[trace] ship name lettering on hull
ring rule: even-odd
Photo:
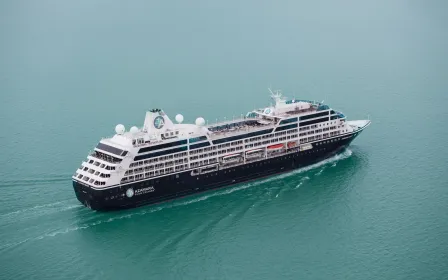
[[[135,190],[135,195],[140,195],[152,192],[156,191],[155,190],[155,188],[151,186],[152,187],[148,187],[140,189]]]

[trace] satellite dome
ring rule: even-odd
[[[115,128],[115,130],[116,134],[121,135],[125,132],[125,126],[121,124],[118,124]]]
[[[135,126],[131,127],[130,130],[131,134],[135,134],[139,132],[139,129]]]
[[[178,113],[175,117],[175,119],[178,123],[182,123],[184,119],[183,115],[179,114]]]
[[[202,126],[206,123],[205,122],[204,118],[200,117],[198,118],[197,118],[195,122],[197,126]]]

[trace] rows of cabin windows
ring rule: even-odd
[[[104,178],[109,178],[110,176],[110,174],[106,173],[102,173],[99,171],[91,168],[85,167],[81,167],[82,170],[89,173],[94,175],[97,176]]]
[[[276,156],[274,155],[293,153],[297,152],[297,149],[292,149],[288,150],[281,150],[273,151],[271,152],[271,156]],[[243,165],[243,168],[248,168],[264,164],[271,162],[271,160],[265,160],[267,161],[261,161],[251,164],[247,164]],[[321,144],[319,145],[327,144],[333,142],[335,142],[341,140],[341,138],[336,138],[334,139],[330,139],[326,141],[323,141],[319,143],[314,143],[317,145]],[[300,152],[306,154],[313,153],[324,150],[327,148],[322,148],[320,149],[314,149],[306,151],[302,151]],[[229,172],[233,171],[231,170],[236,166],[231,166],[227,167],[219,167],[222,169],[226,168],[225,172],[223,173]],[[202,164],[200,163],[199,163],[194,166],[191,167],[198,167]],[[278,157],[277,160],[282,159]],[[239,166],[242,163],[238,163]],[[286,157],[290,157],[292,156],[288,156]],[[272,160],[276,160],[276,159],[272,159]],[[235,169],[232,170],[235,171]],[[333,132],[336,133],[338,132]]]
[[[100,168],[103,168],[107,170],[115,170],[115,166],[111,166],[95,161],[91,159],[91,160],[88,161],[89,164],[94,164],[92,165],[96,166]],[[82,170],[82,167],[81,168]]]
[[[226,138],[215,140],[213,142],[214,144],[218,144],[235,141],[237,140],[244,139],[256,136],[265,134],[269,134],[272,132],[272,128],[267,130],[259,131],[241,135],[234,136]],[[140,153],[144,152],[181,144],[179,140],[178,142],[164,144],[146,148],[141,149],[139,152]],[[329,115],[329,111],[324,112],[303,116],[299,117],[301,121],[313,118],[321,117]],[[302,125],[308,125],[321,122],[328,121],[328,117],[314,120],[306,122],[302,122]],[[157,155],[148,155],[148,157],[153,157],[164,154],[168,153],[172,153],[175,151],[162,151],[157,153]],[[282,125],[283,124],[297,121],[297,118],[292,118],[290,119],[280,121]],[[197,141],[205,140],[204,138],[198,137],[196,138],[191,138],[189,143],[193,143]],[[277,131],[284,130],[295,127],[295,125],[289,125],[285,127],[277,128]],[[135,160],[143,159],[143,156],[138,156]],[[202,145],[207,145],[206,143]]]
[[[239,141],[236,141],[229,143],[222,144],[192,151],[190,151],[190,155],[201,154],[205,152],[228,147],[241,145],[243,143],[243,139]],[[150,163],[170,159],[174,157],[181,157],[186,156],[186,153],[180,153],[182,154],[169,155],[143,161],[132,163],[130,167],[141,165],[145,165]],[[244,140],[244,142],[249,142],[260,141],[264,139],[273,137],[274,136],[289,134],[293,134],[297,131],[293,128],[292,130],[283,132],[279,132],[274,134],[268,134],[253,138]],[[310,128],[314,128],[318,126],[317,124],[306,127],[301,127],[300,130],[305,130]],[[193,160],[206,157],[211,155],[205,155],[200,157],[192,157]],[[227,152],[227,149],[222,151],[218,152],[218,154],[223,154]],[[257,146],[268,143],[265,141],[257,144]],[[324,126],[328,124],[319,124],[319,126]],[[289,137],[285,139],[290,139],[293,137]],[[334,122],[329,122],[332,123]]]
[[[125,172],[125,176],[127,175],[131,175],[148,171],[151,171],[159,169],[165,169],[169,167],[171,167],[182,166],[188,162],[187,158],[183,158],[185,159],[181,159],[164,162],[139,167],[132,169],[130,169]]]
[[[190,160],[196,160],[204,158],[216,156],[218,155],[230,153],[242,150],[244,148],[241,146],[235,146],[237,147],[232,147],[228,149],[223,149],[216,151],[215,151],[208,153],[203,153],[196,155],[190,157]]]
[[[289,136],[285,136],[277,138],[265,140],[261,142],[258,142],[251,144],[244,145],[246,149],[260,146],[265,145],[277,143],[287,141],[285,140],[290,140],[295,138],[295,136],[291,135],[287,135]]]
[[[198,154],[198,156],[193,156],[189,159],[196,160],[202,158],[235,152],[243,149],[242,144],[243,144],[243,140],[233,142],[224,144],[223,144],[194,151],[190,151],[190,155],[194,155]],[[277,137],[284,136],[288,134],[295,134],[297,130],[292,130],[288,131],[284,131],[273,134],[268,134],[253,138],[244,140],[245,143],[260,142],[255,145],[257,146],[277,142],[281,139],[280,141],[293,138],[295,137],[293,136],[278,138],[274,140],[270,141],[265,140],[273,137]],[[254,143],[249,145],[246,145],[246,147],[253,147]],[[206,152],[210,151],[214,151],[219,150],[216,152],[206,153]],[[205,153],[207,154],[201,154]]]
[[[267,129],[265,130],[257,131],[241,135],[234,136],[216,140],[213,141],[213,144],[220,144],[248,138],[257,136],[265,134],[269,134],[271,133],[273,129]]]
[[[97,158],[110,163],[119,163],[123,160],[122,159],[114,157],[104,153],[98,151],[94,151],[90,156]]]
[[[217,159],[215,158],[210,158],[212,159],[207,159],[191,163],[190,166],[190,167],[194,168],[195,167],[201,166],[209,164],[217,163]]]
[[[239,151],[243,149],[243,140],[218,145],[190,151],[190,160],[196,160],[219,155]],[[154,163],[169,160],[175,158],[184,157],[188,154],[186,152],[179,154],[171,155],[135,162],[130,165],[130,168],[143,166]],[[245,140],[247,142],[258,141],[276,136],[284,136],[287,134],[294,134],[296,130],[290,131],[284,131],[273,134],[270,134]],[[257,143],[256,146],[260,145],[293,138],[292,136],[287,137],[277,138],[276,140]],[[161,168],[161,165],[153,165],[145,167],[145,171],[146,170]],[[183,159],[186,164],[188,159],[184,158],[174,162],[175,165],[180,164]],[[135,173],[135,168],[130,170],[126,171],[125,175],[129,175]],[[246,147],[254,146],[253,144]],[[193,165],[197,165],[196,163]]]
[[[243,144],[243,140],[233,142],[219,145],[195,151],[191,151],[190,155],[198,154],[198,156],[193,156],[189,159],[196,160],[202,158],[235,152],[243,149],[242,144]],[[244,140],[245,144],[249,143],[258,142],[258,143],[251,144],[245,145],[246,148],[263,145],[276,142],[294,138],[296,137],[293,134],[296,134],[296,129],[288,131],[284,131],[273,134],[268,134],[253,138]],[[265,140],[274,137],[279,137],[284,135],[284,137],[273,139],[275,140]],[[217,150],[219,151],[203,154],[201,153]],[[291,134],[292,135],[286,137],[287,134]]]
[[[217,146],[213,146],[201,149],[197,149],[197,150],[190,151],[190,155],[200,154],[201,153],[215,150],[221,148],[221,146],[225,146],[223,145],[219,145]],[[229,144],[228,144],[229,146],[231,145]]]
[[[137,166],[141,166],[162,161],[173,159],[183,158],[187,156],[187,152],[184,152],[180,153],[172,155],[162,156],[157,158],[153,158],[145,160],[135,162],[130,164],[130,168],[132,168]]]
[[[239,140],[241,141],[237,141],[229,143],[217,145],[201,149],[190,151],[190,155],[200,154],[201,153],[210,151],[215,150],[223,149],[228,147],[241,145],[243,142],[243,140]]]
[[[338,122],[336,121],[329,121],[331,122],[320,124],[315,124],[307,126],[302,126],[299,128],[299,132],[302,131],[308,130],[310,129],[314,129],[320,127],[330,126],[338,124]],[[337,127],[343,127],[341,125]]]
[[[297,150],[291,150],[288,152],[289,151],[278,152],[281,154],[286,154],[285,156],[281,157],[274,158],[269,160],[263,160],[248,164],[244,164],[241,169],[250,168],[251,168],[263,165],[268,164],[274,161],[281,160],[285,158],[291,158],[299,155],[295,154],[296,155],[287,155],[287,154],[292,152],[296,154]],[[328,148],[323,147],[321,148],[314,148],[310,150],[302,151],[300,151],[300,153],[305,154],[310,154],[318,152],[324,151]],[[341,140],[341,138],[333,138],[335,139],[330,139],[326,141],[322,141],[314,144],[317,145],[317,146],[327,144]],[[231,166],[224,170],[223,171],[224,174],[236,171],[235,166]],[[212,176],[216,176],[219,174],[214,172],[213,172],[205,174],[205,177]]]
[[[275,156],[281,154],[286,154],[297,151],[297,149],[291,149],[289,150],[281,150],[271,151],[270,156]],[[335,139],[330,139],[326,141],[321,142],[321,145],[325,143],[329,143],[340,140],[342,138],[337,138]],[[313,153],[322,150],[322,149],[313,149],[309,151],[303,151],[302,153],[308,154],[309,153]],[[203,161],[205,162],[200,162],[193,165],[190,167],[199,167],[203,164],[207,164],[207,161]],[[229,173],[233,167],[234,169],[234,166],[230,166],[228,167],[221,167],[221,169],[222,169],[226,168]],[[340,132],[336,131],[331,135],[336,135]],[[264,164],[271,161],[264,161],[259,164]],[[249,164],[244,166],[248,167],[253,166],[255,166]],[[241,163],[237,163],[237,165],[241,165]],[[326,149],[324,148],[323,148],[324,151]],[[257,163],[254,164],[257,165]],[[223,172],[226,173],[226,171]]]
[[[261,141],[265,139],[269,139],[269,138],[282,136],[287,134],[291,134],[297,131],[293,130],[290,130],[292,131],[284,131],[273,134],[265,135],[258,137],[252,138],[245,141],[247,143],[249,143],[257,141]]]
[[[81,165],[79,169],[85,172],[87,172],[93,176],[98,176],[102,178],[109,178],[110,174],[106,173],[102,173],[101,170],[98,170]],[[75,177],[81,180],[97,185],[105,185],[105,181],[99,181],[82,174],[75,173]],[[115,170],[115,166],[110,166],[91,159],[91,160],[88,161],[88,163],[105,170]]]
[[[121,181],[124,183],[151,177],[156,176],[172,173],[174,171],[175,171],[172,167],[164,169],[148,172],[137,174],[123,178]],[[209,164],[217,163],[216,157],[211,159],[207,159],[200,161],[192,163],[191,166],[193,168]],[[342,138],[337,138],[333,139],[330,139],[326,141],[323,141],[319,143],[315,143],[315,145],[320,145],[327,144],[333,142],[338,141]],[[303,153],[310,153],[318,151],[318,149],[314,149],[310,151],[306,151]],[[335,131],[331,133],[333,136],[338,134],[341,132],[339,131]],[[318,139],[314,137],[310,137],[310,139],[317,140],[319,140]],[[302,139],[308,142],[309,142],[308,139]],[[186,164],[182,167],[187,168]]]
[[[148,164],[154,162],[161,161],[175,157],[181,157],[186,156],[186,152],[178,154],[164,156],[155,158],[151,158],[143,161],[139,160],[142,156],[138,156],[135,158],[136,162],[131,164],[130,167],[134,167],[140,165]],[[190,151],[190,155],[198,154],[209,151],[213,150],[226,148],[228,147],[241,145],[243,144],[243,140],[239,140],[241,141],[236,141],[228,143],[213,146],[204,148],[202,149],[192,150]],[[267,134],[259,137],[255,137],[250,139],[245,140],[246,142],[248,141],[252,142],[253,141],[257,141],[265,138],[269,138],[275,136],[284,135],[287,133],[285,132],[277,132],[279,133],[271,134]],[[160,152],[162,154],[169,151],[164,151]],[[294,133],[294,131],[290,131],[292,132],[287,132],[290,133]],[[178,149],[180,148],[175,148]]]
[[[314,134],[321,133],[327,131],[343,128],[342,126],[332,126],[330,127],[326,127],[314,130],[309,130],[312,128],[309,128],[306,132],[302,132],[298,135],[301,137]],[[341,130],[337,130],[341,133],[345,133],[348,132],[348,129],[345,129]]]
[[[342,125],[335,125],[338,124],[336,121],[330,121],[330,122],[322,124],[316,124],[309,126],[305,127],[302,127],[298,130],[300,131],[299,136],[301,137],[300,142],[301,143],[305,143],[321,139],[330,137],[344,133],[348,132],[348,129]],[[324,133],[320,135],[314,135],[312,134],[318,134],[323,132],[327,132],[328,130],[328,133]],[[313,135],[313,136],[309,137],[304,137],[309,135]],[[332,131],[332,130],[336,130],[337,131]]]
[[[336,130],[328,133],[321,134],[308,137],[302,138],[300,139],[300,143],[306,143],[318,140],[323,139],[330,137],[332,137],[341,134],[341,132],[340,130]]]
[[[259,136],[261,137],[256,137],[252,139],[245,140],[246,143],[256,142],[254,143],[245,145],[245,148],[250,148],[263,145],[285,141],[296,137],[292,135],[285,136],[288,134],[295,134],[296,133],[295,129],[290,131],[286,131],[274,134]],[[232,147],[234,143],[229,143],[225,144],[219,145],[217,146],[222,149],[216,152],[213,152],[201,154],[199,153],[204,151],[197,151],[199,152],[197,156],[191,156],[189,160],[196,160],[200,159],[219,155],[223,154],[227,154],[243,150],[243,147],[241,146]],[[191,164],[191,167],[202,166],[201,162],[199,165],[195,163],[195,165]],[[242,144],[242,141],[235,142],[235,143]],[[269,139],[275,136],[279,138]],[[221,148],[229,147],[231,148],[225,149]],[[278,137],[279,136],[284,136],[282,137]]]
[[[151,177],[163,175],[167,174],[184,170],[188,168],[188,164],[182,164],[184,165],[180,165],[168,167],[161,169],[150,171],[149,172],[145,166],[144,170],[140,169],[136,172],[130,173],[126,172],[128,173],[126,177],[122,178],[121,183],[124,183]]]
[[[239,147],[243,144],[243,140],[238,140],[240,141],[236,141],[228,143],[217,145],[210,147],[205,148],[192,151],[190,151],[190,155],[194,155],[199,154],[210,151],[225,149],[225,150],[219,151],[218,150],[217,154],[223,154],[227,152],[230,152],[242,149],[243,148],[238,148]],[[297,131],[293,130],[289,130],[291,131],[284,131],[273,134],[273,133],[260,136],[244,140],[245,143],[253,142],[271,138],[273,137],[277,137],[282,136],[288,134],[293,134]],[[228,148],[230,147],[235,147],[237,148],[227,150],[224,148]]]
[[[75,177],[79,179],[90,183],[96,185],[105,185],[105,181],[99,181],[89,177],[81,174],[75,173]]]
[[[156,162],[163,161],[175,158],[181,158],[186,156],[188,154],[185,152],[177,154],[164,156],[160,157],[144,160],[138,161],[131,163],[130,168],[136,167],[137,166],[141,166],[149,164]],[[218,145],[190,151],[190,155],[202,154],[202,153],[210,151],[218,150],[230,147],[237,147],[243,144],[243,141],[244,140],[237,141]],[[295,133],[295,129],[291,131],[284,131],[273,134],[268,134],[261,136],[245,140],[244,141],[247,142],[259,141],[263,139],[270,138],[275,136],[279,136]],[[241,147],[233,149],[227,149],[220,151],[216,152],[216,154],[222,154],[233,151],[240,150],[243,148]],[[201,158],[206,157],[202,156]],[[196,159],[198,158],[193,158]]]
[[[167,174],[184,170],[188,168],[188,164],[174,166],[171,164],[162,164],[155,165],[154,168],[163,168],[154,170],[148,166],[144,168],[138,168],[133,170],[129,170],[125,173],[125,177],[120,181],[123,183],[141,179],[164,175]],[[202,165],[217,163],[217,159],[211,158],[213,159],[207,159],[200,161],[192,163],[190,167],[194,167]]]

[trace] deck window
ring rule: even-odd
[[[201,141],[207,140],[207,137],[205,136],[201,136],[199,137],[191,138],[189,139],[189,143],[193,143]]]
[[[208,142],[204,142],[202,143],[201,143],[190,145],[190,149],[196,149],[204,147],[210,146],[210,143]]]
[[[296,117],[294,118],[293,118],[281,120],[279,124],[282,125],[282,124],[286,124],[296,122],[298,121],[298,118]]]
[[[98,149],[114,154],[120,156],[124,151],[120,149],[101,143],[100,143],[95,147]]]
[[[291,125],[286,125],[281,127],[277,127],[275,131],[276,131],[276,132],[290,129],[297,128],[298,124],[289,124]]]
[[[181,141],[169,142],[171,143],[162,144],[154,146],[149,147],[141,148],[138,153],[144,153],[157,150],[173,147],[187,144],[187,140],[179,140]]]
[[[315,118],[326,116],[330,115],[329,114],[329,112],[327,111],[325,112],[324,112],[313,114],[302,116],[300,117],[300,121],[306,120],[310,119]]]
[[[300,123],[300,126],[305,126],[314,124],[322,122],[324,122],[328,121],[329,118],[327,117],[323,117],[325,118],[321,118],[309,121],[303,122]]]
[[[234,141],[243,139],[257,136],[271,133],[272,131],[272,129],[265,129],[267,130],[263,130],[250,133],[226,138],[215,140],[214,139],[213,144],[219,144]]]
[[[148,154],[136,156],[134,159],[134,161],[136,161],[149,158],[156,157],[169,154],[175,153],[188,150],[187,149],[187,146],[182,146],[184,147],[180,147],[162,151],[155,152]]]

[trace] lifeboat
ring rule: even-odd
[[[268,150],[276,150],[284,148],[284,144],[275,144],[277,145],[272,145],[267,147]]]
[[[249,159],[262,157],[264,153],[263,149],[254,149],[256,150],[247,151],[246,154],[246,158]]]
[[[290,141],[292,142],[288,142],[287,145],[288,148],[292,148],[296,146],[296,142],[294,141]]]
[[[225,156],[222,158],[222,163],[229,163],[238,162],[240,161],[242,156],[240,155],[242,154],[235,154],[231,155]]]

